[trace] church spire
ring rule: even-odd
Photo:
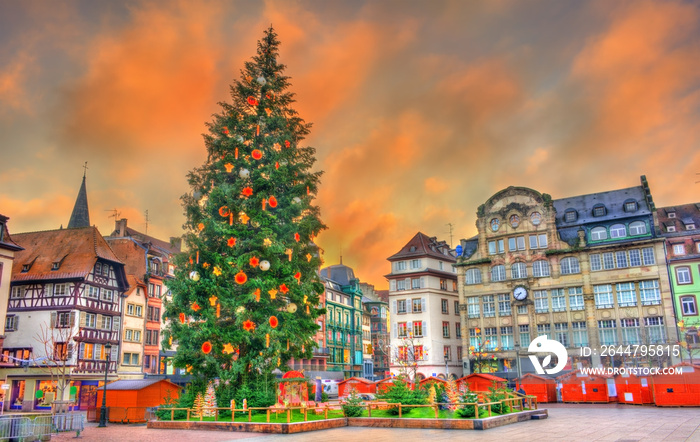
[[[90,224],[86,188],[86,179],[87,161],[84,166],[84,173],[81,186],[68,224],[68,228],[90,227]]]

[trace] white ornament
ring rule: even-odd
[[[298,197],[294,197],[293,202],[297,204],[301,203],[302,199]]]
[[[239,176],[243,179],[247,179],[250,175],[250,174],[249,170],[244,168],[239,171]]]
[[[262,76],[258,76],[256,80],[260,85],[265,85],[266,83],[266,79]]]
[[[237,141],[241,143],[243,143],[244,142],[244,138],[240,135],[239,134],[236,138]]]
[[[261,270],[265,271],[269,270],[270,266],[270,265],[269,261],[265,260],[264,260],[260,262],[259,267]]]
[[[189,275],[190,279],[196,282],[200,280],[200,274],[196,271],[192,271]]]

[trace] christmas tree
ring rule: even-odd
[[[204,410],[204,417],[212,416],[216,415],[215,408],[217,408],[217,403],[215,391],[214,386],[214,382],[210,381],[207,387],[206,393],[204,399],[204,406],[206,407]]]
[[[196,396],[196,397],[193,404],[193,409],[192,416],[194,417],[198,417],[202,416],[204,405],[205,407],[205,402],[203,396],[201,392],[199,392]]]
[[[324,290],[316,271],[321,262],[312,239],[325,227],[319,218],[319,208],[313,204],[321,173],[312,171],[315,149],[301,144],[311,127],[293,110],[294,95],[288,91],[291,79],[283,74],[285,66],[277,62],[279,41],[273,29],[269,28],[257,46],[257,54],[244,64],[240,78],[230,86],[232,102],[220,103],[221,111],[214,115],[204,136],[208,159],[188,174],[191,191],[182,197],[186,218],[184,239],[188,252],[179,257],[175,277],[169,284],[173,300],[167,304],[165,314],[169,322],[163,341],[166,348],[176,342],[178,346],[173,365],[186,368],[203,390],[208,380],[220,378],[222,387],[236,392],[242,387],[256,390],[268,385],[271,371],[278,367],[284,370],[288,359],[311,357],[315,343],[312,338],[318,329],[315,319],[326,311],[319,309],[319,295]]]

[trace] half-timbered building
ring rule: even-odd
[[[24,410],[49,408],[54,400],[71,400],[82,408],[94,406],[95,392],[108,369],[111,378],[116,379],[121,329],[122,299],[128,286],[123,264],[113,252],[96,227],[80,227],[48,231],[14,234],[12,239],[24,249],[15,255],[8,308],[8,322],[13,326],[7,330],[3,358],[14,363],[15,368],[7,369],[4,377],[11,386],[8,408]],[[56,387],[60,376],[69,377],[69,386],[61,393]],[[107,356],[105,349],[106,344],[111,344],[111,352]]]

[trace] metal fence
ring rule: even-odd
[[[10,415],[0,417],[0,440],[9,440],[25,438],[39,438],[61,432],[75,431],[78,436],[84,429],[85,421],[83,413],[60,413],[53,415],[49,414],[29,415],[31,416]]]

